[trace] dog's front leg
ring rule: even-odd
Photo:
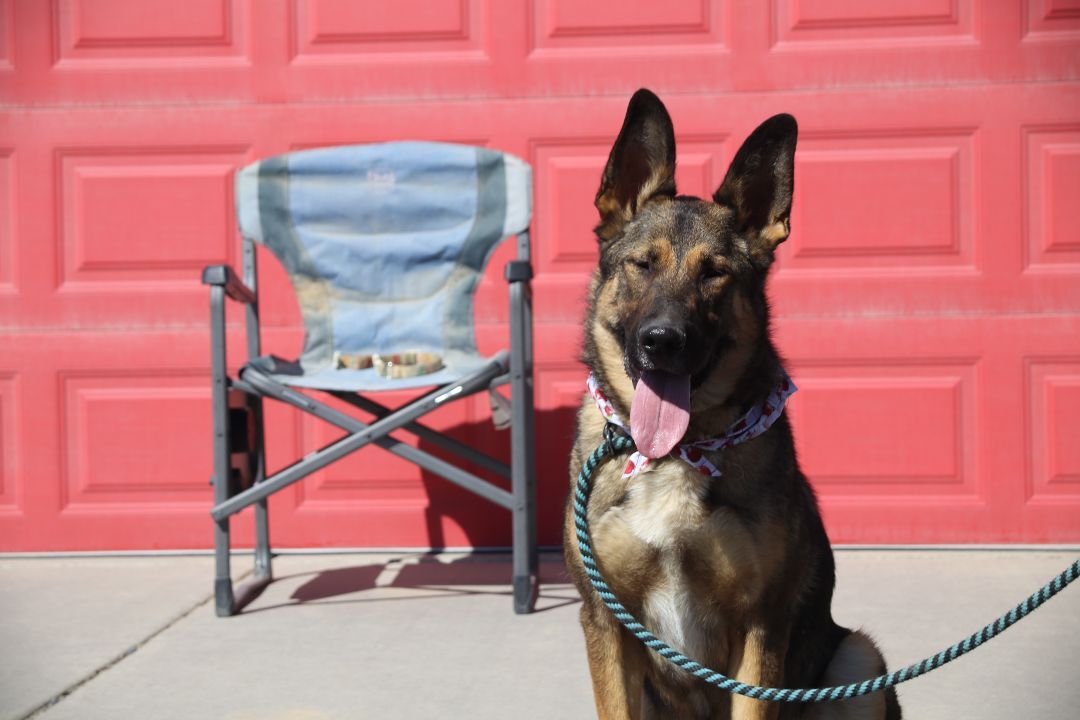
[[[750,628],[742,644],[741,653],[734,665],[733,677],[742,683],[775,687],[782,686],[784,669],[783,664],[786,653],[786,633],[781,639],[780,634],[767,631],[764,627],[757,625]],[[775,720],[779,717],[780,703],[757,700],[741,695],[732,695],[732,720]]]
[[[643,650],[634,638],[629,637],[603,608],[591,608],[586,605],[581,609],[581,623],[584,630],[588,661],[599,720],[639,720],[642,716],[642,710],[645,664]]]

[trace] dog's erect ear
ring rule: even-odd
[[[675,141],[672,123],[668,112],[658,97],[649,90],[639,89],[630,100],[623,125],[609,156],[595,201],[601,220],[596,230],[602,244],[615,239],[641,206],[653,196],[675,196]]]
[[[765,121],[747,139],[734,157],[723,182],[713,197],[714,201],[734,210],[737,231],[746,234],[758,249],[770,253],[790,234],[790,218],[794,180],[794,158],[797,136],[797,123],[791,115],[779,114]]]

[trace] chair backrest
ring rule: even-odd
[[[527,231],[531,215],[531,167],[517,157],[483,148],[430,142],[400,142],[325,148],[285,154],[265,159],[240,170],[235,181],[240,233],[270,249],[287,270],[299,301],[306,329],[301,363],[306,372],[328,366],[334,352],[367,353],[419,350],[447,354],[476,352],[472,294],[493,250],[503,239]]]

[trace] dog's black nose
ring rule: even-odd
[[[674,358],[686,348],[686,332],[678,327],[665,324],[649,324],[640,329],[638,337],[641,348],[653,362],[663,365]]]

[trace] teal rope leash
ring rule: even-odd
[[[724,690],[764,701],[813,702],[847,699],[886,689],[936,669],[974,649],[1007,629],[1051,598],[1080,576],[1080,558],[1038,591],[1008,612],[970,636],[933,656],[899,670],[857,683],[835,687],[800,689],[766,687],[742,683],[708,668],[678,652],[652,634],[621,604],[605,581],[592,554],[591,539],[586,517],[593,473],[604,459],[618,452],[635,449],[633,439],[605,431],[605,441],[585,462],[579,475],[574,496],[574,517],[580,552],[592,586],[620,623],[646,646],[674,664],[708,683]]]

